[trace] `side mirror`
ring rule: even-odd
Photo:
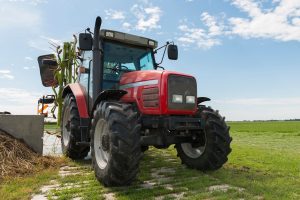
[[[87,51],[88,51],[92,50],[93,40],[92,35],[89,33],[80,33],[79,36],[79,46],[80,50]]]
[[[178,58],[178,50],[177,45],[170,44],[169,46],[168,44],[168,58],[171,60],[177,60]]]
[[[43,55],[38,57],[38,61],[40,72],[40,74],[43,86],[48,87],[57,87],[58,83],[57,79],[55,77],[55,70],[58,69],[58,64],[57,62],[54,54],[50,54],[48,55]]]

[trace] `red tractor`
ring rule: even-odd
[[[146,38],[110,30],[100,30],[101,18],[97,17],[93,35],[88,30],[84,33],[79,34],[79,48],[81,52],[81,65],[78,76],[78,81],[65,87],[62,95],[64,99],[61,124],[63,153],[73,159],[83,159],[91,149],[92,162],[97,179],[106,186],[129,185],[137,176],[139,165],[143,152],[147,150],[150,145],[159,148],[166,148],[174,144],[180,158],[188,167],[205,171],[219,169],[228,160],[227,156],[231,151],[230,144],[232,139],[229,134],[229,129],[224,120],[218,112],[201,104],[211,99],[204,97],[198,97],[196,80],[193,76],[176,72],[157,69],[161,67],[157,64],[154,56],[158,50],[156,41]],[[177,46],[168,42],[164,47],[170,60],[176,60],[178,56]]]

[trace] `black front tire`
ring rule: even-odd
[[[97,179],[106,186],[120,186],[129,185],[134,180],[138,173],[140,160],[142,156],[140,141],[140,130],[141,126],[138,121],[138,115],[130,104],[104,101],[99,104],[94,112],[93,117],[91,131],[91,152],[94,171]]]
[[[74,160],[78,160],[83,159],[88,155],[90,148],[85,146],[80,146],[75,143],[80,142],[81,134],[79,126],[80,126],[80,119],[77,104],[75,98],[72,94],[68,94],[65,98],[64,100],[62,112],[61,125],[61,142],[63,154],[70,158]]]
[[[210,108],[204,106],[200,106],[198,110],[197,116],[205,120],[205,131],[199,134],[203,136],[202,137],[201,148],[198,147],[199,151],[197,151],[197,147],[193,148],[192,144],[178,144],[175,146],[177,150],[178,155],[181,159],[184,164],[191,168],[195,168],[204,171],[212,170],[216,170],[222,167],[227,161],[229,155],[231,151],[230,144],[232,140],[229,134],[229,128],[226,124],[223,117],[217,112]],[[200,152],[198,158],[197,156],[197,152]]]

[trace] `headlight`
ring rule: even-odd
[[[176,95],[176,94],[172,96],[172,102],[175,103],[183,103],[183,96],[181,95]]]
[[[195,96],[186,96],[186,103],[193,104],[195,103]]]

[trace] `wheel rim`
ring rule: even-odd
[[[70,128],[70,110],[71,109],[67,108],[66,109],[63,116],[63,134],[62,132],[63,142],[66,147],[69,144],[70,140],[71,131]]]
[[[196,159],[197,158],[198,158],[204,153],[206,145],[206,136],[204,133],[204,137],[203,139],[205,140],[205,144],[198,147],[194,148],[191,143],[182,143],[181,146],[183,151],[188,157]]]
[[[109,156],[108,152],[103,150],[102,143],[102,137],[104,134],[108,134],[108,127],[106,122],[104,119],[100,119],[97,123],[95,128],[94,137],[94,146],[96,162],[100,169],[104,169],[107,165]]]
[[[191,144],[189,143],[182,143],[181,145],[182,149],[186,155],[190,157],[191,158],[196,158],[200,157],[203,153],[205,149],[205,146],[197,147],[198,148],[193,148]]]

